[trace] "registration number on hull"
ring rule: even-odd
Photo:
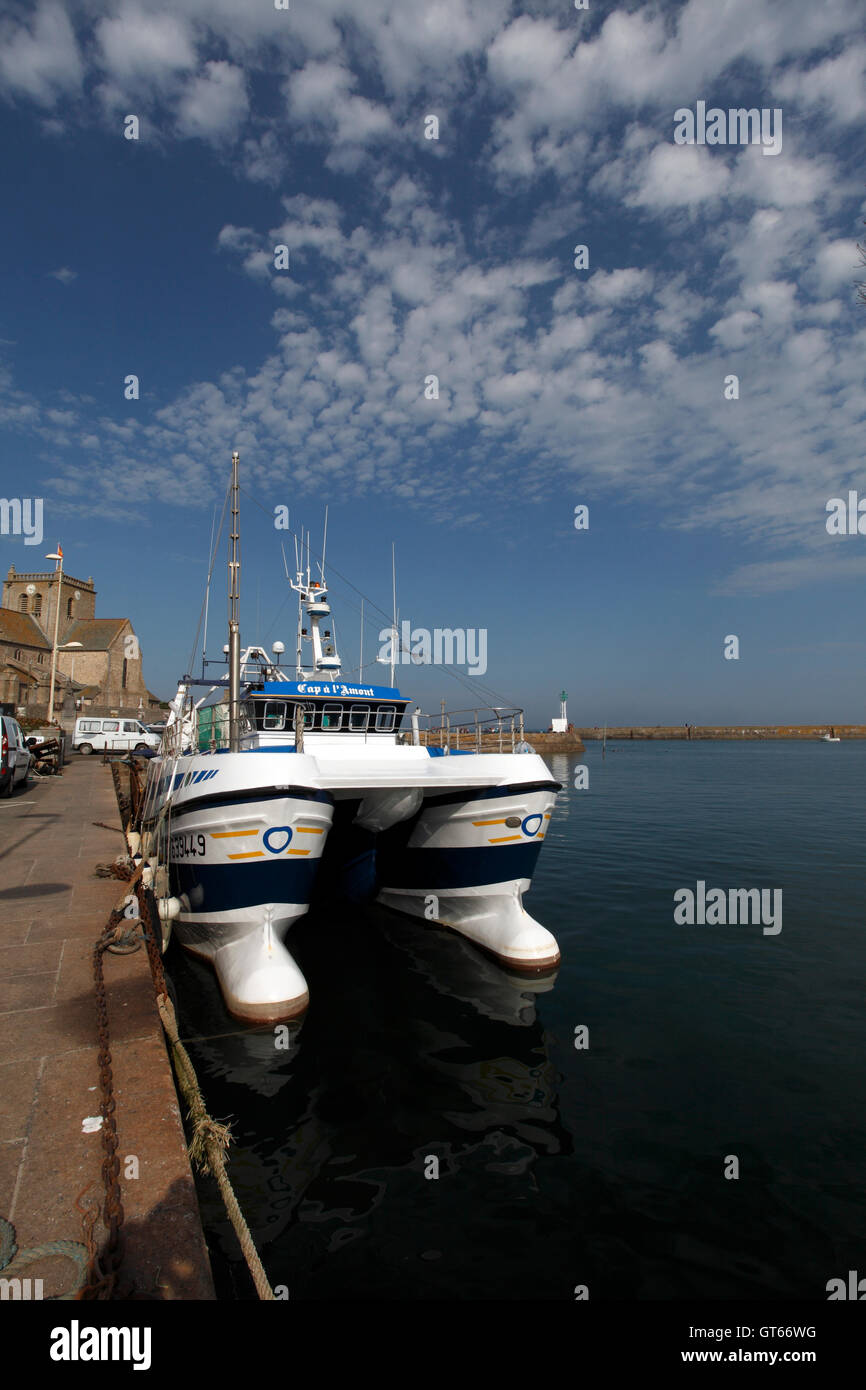
[[[194,857],[205,856],[205,838],[204,834],[182,833],[173,833],[170,838],[170,856],[172,860],[179,860]]]

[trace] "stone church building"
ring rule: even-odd
[[[56,571],[18,574],[11,565],[3,586],[0,614],[0,702],[13,707],[19,716],[44,717],[48,709],[56,607],[59,599],[58,650],[55,689],[55,716],[87,711],[95,714],[140,716],[147,722],[158,718],[159,701],[144,684],[140,646],[129,618],[96,618],[95,611],[96,592],[92,577],[82,581],[64,573],[59,587]]]

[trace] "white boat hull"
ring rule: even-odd
[[[560,961],[556,940],[522,906],[558,789],[542,759],[530,754],[430,758],[425,749],[403,748],[374,767],[360,759],[279,752],[203,753],[153,761],[142,837],[144,858],[168,868],[168,894],[179,902],[172,929],[182,947],[213,963],[227,1008],[235,1017],[252,1022],[274,1022],[299,1016],[310,1002],[306,982],[285,944],[291,924],[308,911],[327,852],[336,804],[349,802],[344,811],[375,845],[377,900],[399,911],[457,931],[509,968],[536,973],[553,969]],[[335,877],[325,865],[324,879]]]
[[[292,921],[306,913],[308,905],[297,905],[291,917],[284,916],[286,905],[267,904],[255,910],[256,919],[264,913],[265,921],[255,920],[242,924],[236,920],[216,921],[205,924],[182,924],[175,931],[181,945],[191,953],[210,961],[215,970],[224,1000],[230,1013],[243,1021],[262,1023],[293,1019],[305,1012],[309,1003],[309,994],[305,978],[284,943],[284,937]],[[271,909],[280,910],[281,916],[277,922],[268,920]]]
[[[170,893],[180,901],[172,932],[185,949],[212,962],[228,1009],[235,1017],[255,1023],[295,1018],[307,1008],[309,998],[306,980],[284,943],[292,923],[307,913],[333,814],[332,801],[316,788],[296,788],[281,795],[271,779],[273,757],[252,761],[248,755],[214,759],[205,755],[190,755],[172,762],[169,776],[177,785],[171,805],[165,806],[168,777],[155,765],[152,776],[167,783],[162,795],[153,798],[152,813],[143,835],[145,854],[168,864]],[[251,789],[249,774],[260,769],[262,786]]]
[[[386,857],[378,900],[393,909],[454,930],[491,953],[504,967],[536,973],[556,968],[561,958],[556,939],[523,908],[522,896],[530,887],[531,875],[548,828],[555,797],[548,786],[529,786],[492,787],[479,796],[431,798],[423,807],[404,847]]]

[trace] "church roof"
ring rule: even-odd
[[[128,623],[128,619],[79,619],[73,622],[66,631],[63,640],[64,647],[73,641],[81,643],[84,650],[97,651],[105,651],[111,646],[120,632]]]
[[[39,626],[31,615],[0,607],[0,640],[32,646],[42,649],[49,649],[51,645]]]

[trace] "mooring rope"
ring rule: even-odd
[[[208,1114],[193,1065],[179,1037],[174,1009],[167,993],[157,996],[157,1004],[164,1029],[169,1040],[179,1086],[187,1103],[189,1117],[193,1131],[189,1147],[190,1158],[204,1175],[212,1173],[216,1180],[230,1221],[237,1237],[260,1300],[267,1301],[276,1299],[226,1171],[224,1156],[231,1139],[230,1129],[211,1118]]]
[[[48,1241],[22,1250],[17,1246],[15,1226],[8,1220],[0,1216],[0,1270],[10,1270],[4,1278],[17,1277],[18,1271],[44,1258],[55,1256],[68,1258],[79,1267],[79,1282],[73,1290],[63,1294],[50,1296],[46,1301],[73,1301],[77,1299],[78,1290],[83,1284],[88,1261],[87,1247],[82,1243],[65,1240]],[[11,1265],[15,1266],[15,1275],[11,1274]]]

